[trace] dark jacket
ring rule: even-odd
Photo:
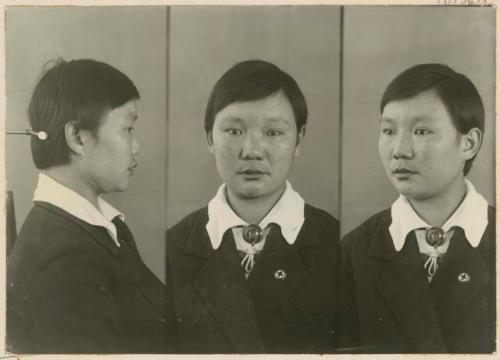
[[[432,282],[428,283],[425,271],[414,233],[410,233],[401,252],[396,252],[388,228],[391,223],[390,208],[374,216],[343,238],[341,242],[342,263],[341,270],[341,290],[345,346],[364,345],[364,352],[435,353],[489,353],[495,351],[495,209],[490,207],[488,213],[489,223],[478,247],[474,249],[466,239],[462,228],[455,231],[448,249]],[[463,274],[469,275],[470,281],[463,281]],[[462,273],[462,282],[458,279]]]
[[[18,353],[152,353],[169,351],[165,328],[165,302],[164,286],[146,266],[135,249],[135,242],[129,246],[125,243],[118,249],[104,228],[91,225],[48,203],[36,202],[23,225],[18,238],[8,260],[7,323],[7,350]]]
[[[180,353],[277,353],[328,352],[335,346],[336,332],[336,308],[338,257],[338,222],[326,212],[306,205],[305,210],[305,221],[294,245],[289,245],[282,236],[280,231],[271,232],[248,280],[246,281],[231,231],[226,231],[221,246],[216,251],[212,247],[205,226],[208,220],[207,207],[203,208],[189,215],[167,232],[167,280],[173,300],[177,322],[177,334]],[[283,279],[276,279],[276,270],[283,270],[287,276]]]

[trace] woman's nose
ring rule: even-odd
[[[262,141],[261,137],[253,132],[248,132],[250,133],[245,134],[243,141],[241,152],[241,158],[248,160],[255,160],[262,159],[263,155]]]
[[[399,135],[396,141],[393,151],[393,157],[396,159],[404,159],[411,158],[413,155],[413,146],[411,136],[404,134],[400,134],[402,135]]]

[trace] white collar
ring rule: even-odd
[[[65,186],[43,173],[39,173],[38,182],[34,194],[33,201],[41,201],[49,203],[92,225],[104,227],[108,232],[117,246],[120,247],[117,237],[117,233],[116,228],[112,221],[117,215],[124,221],[124,215],[100,197],[97,198],[98,209],[91,203],[76,192]]]
[[[291,184],[287,180],[285,190],[280,199],[271,210],[259,224],[262,229],[266,227],[271,223],[279,224],[283,236],[289,244],[293,244],[295,241],[304,221],[304,207],[305,203],[301,196],[292,188]],[[234,227],[248,224],[235,213],[228,204],[225,194],[226,185],[222,184],[219,188],[216,195],[208,204],[208,215],[209,219],[206,225],[206,229],[209,235],[212,246],[215,250],[220,246],[223,236],[227,229]]]
[[[466,196],[460,205],[441,228],[446,232],[450,230],[453,226],[457,226],[463,229],[466,237],[473,248],[478,246],[488,223],[488,204],[482,195],[477,192],[471,182],[465,179],[466,187]],[[400,251],[404,244],[407,235],[413,230],[424,227],[428,228],[430,225],[420,218],[414,210],[406,197],[400,195],[398,199],[391,205],[391,214],[392,222],[389,229],[396,250]]]

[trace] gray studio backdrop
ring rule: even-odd
[[[377,154],[378,103],[384,88],[393,77],[407,67],[420,62],[444,62],[471,77],[483,97],[487,113],[487,127],[485,140],[470,177],[490,202],[494,204],[494,10],[487,8],[385,7],[345,7],[343,30],[339,6],[270,6],[266,7],[190,6],[158,7],[6,7],[6,50],[7,130],[28,128],[27,108],[31,94],[45,63],[56,58],[92,58],[110,63],[128,75],[136,84],[141,94],[137,132],[141,147],[139,166],[127,192],[107,195],[107,199],[124,213],[133,232],[144,260],[160,278],[164,279],[165,252],[165,230],[192,211],[207,204],[220,184],[212,155],[208,153],[203,125],[204,111],[211,87],[224,71],[239,61],[253,58],[274,62],[297,80],[307,99],[310,112],[303,152],[296,161],[290,181],[308,202],[341,218],[342,232],[347,232],[373,213],[388,206],[396,196],[385,176]],[[18,229],[29,211],[37,173],[32,162],[28,137],[8,135],[7,140],[7,190],[14,190]]]

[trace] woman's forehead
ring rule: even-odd
[[[235,102],[228,105],[216,114],[215,120],[234,121],[241,121],[246,120],[250,121],[255,120],[266,120],[272,122],[295,122],[294,112],[288,99],[282,93],[277,93],[263,99],[251,101]]]

